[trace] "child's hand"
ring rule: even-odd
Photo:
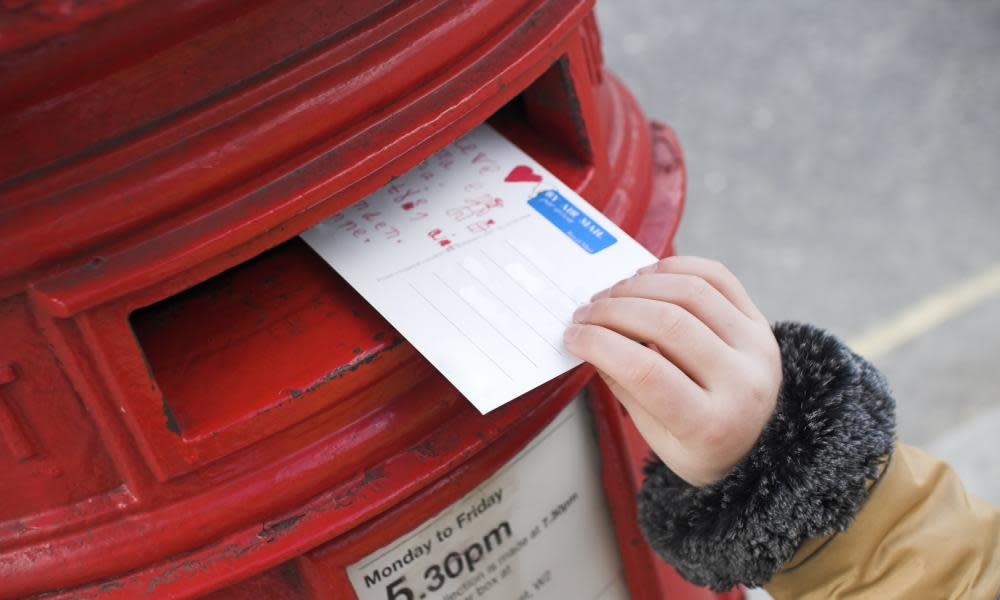
[[[782,377],[780,353],[771,328],[734,275],[719,263],[696,257],[668,257],[594,296],[591,303],[578,309],[564,339],[568,350],[596,367],[613,392],[629,412],[637,428],[664,463],[691,485],[702,486],[718,481],[752,448],[774,409]]]

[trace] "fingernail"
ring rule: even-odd
[[[637,274],[646,274],[654,272],[658,266],[656,264],[652,264],[641,268],[637,270]]]
[[[574,323],[582,323],[586,321],[586,318],[590,311],[590,304],[584,304],[576,309],[573,314],[572,319]]]
[[[592,302],[609,296],[610,292],[610,288],[601,291],[593,295],[590,300]]]
[[[579,335],[582,329],[582,326],[573,324],[567,327],[564,333],[564,343],[569,344],[573,342]]]

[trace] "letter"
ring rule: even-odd
[[[484,536],[483,541],[486,547],[487,552],[491,551],[493,547],[490,542],[495,536],[496,545],[499,546],[503,541],[503,532],[505,529],[508,539],[511,535],[511,529],[509,523],[506,521],[502,521],[497,527],[490,531]]]
[[[369,588],[376,584],[381,580],[382,576],[377,567],[370,575],[365,575],[364,580],[366,588]]]
[[[475,566],[482,558],[484,554],[482,546],[478,543],[474,543],[464,550],[464,555],[468,571],[474,571]]]

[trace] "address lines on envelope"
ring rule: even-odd
[[[527,354],[513,341],[486,315],[477,307],[483,305],[480,299],[477,303],[477,298],[469,291],[473,288],[465,288],[463,292],[458,294],[480,317],[489,322],[495,331],[520,352],[528,360],[537,368],[538,363]],[[559,351],[533,327],[527,322],[520,318],[516,312],[504,303],[502,298],[496,295],[494,291],[485,283],[476,277],[464,262],[461,266],[486,290],[488,294],[500,304],[505,306],[508,310],[534,333],[545,343],[551,346],[554,350]],[[471,299],[466,296],[473,295]]]
[[[552,277],[531,255],[539,255],[528,244],[521,240],[515,239],[507,239],[505,242],[550,283],[553,289],[557,290],[562,296],[569,300],[570,304],[569,311],[574,310],[581,302],[573,297],[554,281]],[[567,327],[570,323],[568,319],[561,323]]]
[[[450,318],[434,303],[430,300],[411,282],[409,282],[410,288],[430,307],[436,312],[467,340],[474,347],[485,357],[489,360],[509,379],[513,381],[514,377],[503,368],[489,353]]]
[[[525,318],[524,314],[533,314],[532,309],[518,309],[508,304],[509,300],[501,296],[487,281],[487,274],[483,273],[481,267],[477,268],[478,263],[470,257],[462,261],[461,267],[479,282],[482,287],[499,302],[503,304],[516,317],[534,333],[541,340],[559,354],[569,357],[567,353],[558,347],[534,324]],[[502,273],[517,285],[534,304],[543,308],[546,314],[550,315],[561,328],[567,324],[558,318],[543,302],[520,283],[491,256],[484,249],[480,248],[482,255],[489,261]]]
[[[560,318],[556,313],[561,312],[568,316],[577,303],[565,291],[560,288],[542,268],[517,248],[517,243],[508,243],[509,248],[517,253],[514,261],[497,255],[497,247],[478,248],[484,262],[479,262],[470,254],[437,268],[427,269],[423,273],[441,284],[437,289],[438,294],[445,292],[468,309],[465,316],[474,318],[496,336],[470,335],[468,321],[457,323],[463,317],[454,313],[448,315],[411,280],[409,285],[423,302],[433,309],[452,328],[459,333],[480,353],[511,379],[516,379],[500,365],[508,362],[489,348],[490,339],[502,339],[506,347],[535,367],[547,358],[539,355],[541,346],[565,359],[573,358],[561,348],[562,331],[569,320],[565,317]],[[484,263],[492,265],[493,269],[515,285],[501,285],[498,277],[489,273]],[[551,305],[556,296],[561,296],[561,309],[554,309]]]
[[[472,288],[467,287],[460,291],[456,290],[453,286],[443,279],[439,273],[434,273],[434,275],[450,292],[461,300],[467,306],[495,332],[537,369],[538,362],[526,353],[524,348],[512,340],[500,325],[483,313],[482,306],[482,297],[469,299],[469,292]]]

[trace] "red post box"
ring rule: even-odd
[[[589,0],[352,0],[4,2],[0,18],[0,446],[0,598],[378,598],[414,600],[450,590],[455,599],[487,594],[493,578],[524,577],[524,597],[543,596],[552,577],[516,557],[537,536],[558,548],[573,536],[539,529],[572,518],[589,523],[632,598],[719,598],[683,582],[644,545],[636,523],[634,497],[645,447],[612,396],[582,367],[485,416],[480,415],[365,302],[296,237],[303,230],[371,192],[486,120],[659,255],[669,253],[683,203],[684,169],[677,141],[667,127],[648,123],[627,89],[603,68],[597,29]],[[539,469],[575,464],[549,481]],[[473,537],[444,535],[448,527],[467,527]],[[407,565],[419,559],[430,565],[414,576]],[[511,525],[536,516],[535,526]]]

